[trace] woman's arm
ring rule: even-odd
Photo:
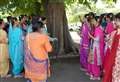
[[[46,37],[45,44],[45,49],[47,52],[51,52],[52,51],[52,47],[49,41],[48,37]]]
[[[7,34],[4,30],[2,33],[3,33],[1,38],[0,39],[0,43],[4,43],[7,44],[8,42]]]
[[[94,40],[95,40],[94,36],[93,36],[89,33],[88,32],[89,37]]]

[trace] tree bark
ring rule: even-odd
[[[46,1],[47,5],[45,5],[46,7],[46,14],[48,19],[48,23],[47,27],[48,25],[48,30],[50,33],[52,37],[56,37],[58,38],[58,42],[59,50],[58,54],[62,55],[64,53],[75,52],[73,53],[77,54],[75,45],[74,44],[69,32],[68,28],[68,24],[66,14],[64,3],[65,2],[49,2],[49,0]]]

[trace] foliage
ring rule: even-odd
[[[0,3],[0,11],[14,14],[15,15],[19,14],[17,15],[22,14],[41,14],[39,13],[43,11],[43,8],[41,4],[41,0],[1,0]]]
[[[71,4],[66,6],[66,10],[69,24],[70,23],[73,23],[80,22],[80,17],[83,18],[84,14],[88,13],[89,12],[94,12],[98,15],[102,13],[109,12],[105,10],[107,10],[110,9],[108,10],[115,8],[115,2],[114,4],[113,0],[102,0],[102,3],[105,4],[105,8],[104,9],[100,8],[97,8],[96,4],[95,3],[99,0],[90,0],[92,1],[89,0],[90,6],[91,8],[85,6],[87,5],[80,4],[79,0],[77,3],[77,1],[75,2],[71,2]],[[116,10],[118,9],[113,9]]]
[[[9,14],[19,15],[22,14],[29,14],[27,15],[34,14],[43,14],[44,12],[44,10],[43,5],[46,0],[0,0],[0,11],[4,12],[3,13],[3,14],[7,12]],[[78,4],[82,4],[86,7],[92,10],[91,2],[97,3],[96,2],[99,0],[48,0],[51,2],[63,2],[64,1],[66,7],[69,6],[73,5],[72,4],[77,2]],[[113,2],[115,2],[118,0],[101,0],[103,1],[110,4]]]

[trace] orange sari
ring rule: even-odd
[[[39,33],[31,33],[27,35],[26,40],[26,47],[25,62],[25,77],[29,79],[33,82],[46,82],[47,78],[50,77],[50,71],[49,67],[50,67],[48,55],[48,51],[49,53],[52,49],[52,47],[49,41],[47,36],[45,35],[43,35]]]

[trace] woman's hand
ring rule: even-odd
[[[88,34],[91,39],[95,39],[89,32]]]

